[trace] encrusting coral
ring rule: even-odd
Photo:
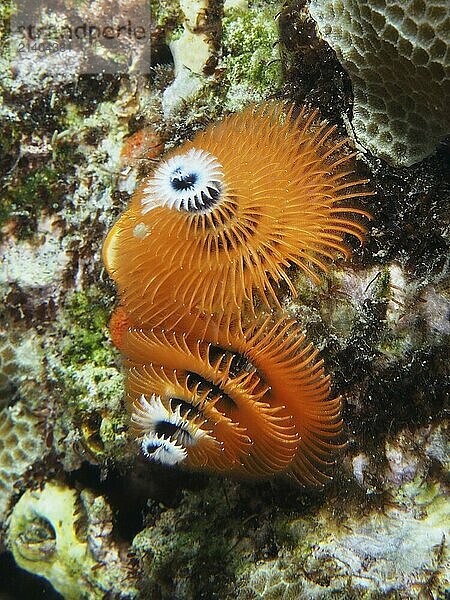
[[[447,98],[450,92],[450,74],[448,66],[449,23],[448,18],[448,3],[444,0],[311,0],[309,10],[318,27],[320,33],[333,49],[351,78],[354,98],[352,126],[359,142],[373,153],[398,166],[410,166],[434,151],[437,145],[450,131],[450,123]]]
[[[24,396],[29,398],[39,396],[39,386],[35,383],[42,375],[42,353],[39,344],[39,339],[30,337],[28,331],[20,331],[18,327],[13,334],[0,328],[0,406],[11,405],[17,400]]]
[[[39,427],[39,419],[26,410],[21,402],[17,402],[13,407],[5,407],[0,412],[0,528],[8,513],[9,506],[14,495],[20,491],[21,487],[19,483],[24,477],[26,473],[31,471],[34,464],[45,458],[46,452],[44,439]]]
[[[317,112],[304,109],[293,119],[294,106],[283,115],[283,104],[268,103],[232,116],[201,133],[168,156],[139,187],[130,206],[108,234],[103,253],[105,264],[119,288],[122,303],[111,320],[112,339],[127,359],[127,388],[133,426],[144,454],[155,461],[238,474],[262,476],[285,472],[301,483],[323,485],[342,427],[340,398],[330,399],[330,384],[315,351],[292,321],[284,319],[248,325],[246,319],[255,313],[257,302],[279,306],[280,284],[285,283],[294,297],[296,292],[289,270],[295,266],[315,282],[320,280],[315,270],[327,272],[328,262],[340,254],[350,255],[343,236],[350,233],[362,242],[365,229],[356,217],[370,215],[345,201],[373,193],[360,188],[366,181],[353,178],[349,154],[336,155],[347,140],[332,141],[334,128],[318,120]]]

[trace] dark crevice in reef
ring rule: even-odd
[[[441,145],[435,154],[408,169],[394,168],[375,158],[370,159],[372,172],[371,181],[376,195],[373,199],[373,214],[376,230],[367,238],[363,254],[368,261],[381,261],[387,263],[393,260],[399,261],[414,278],[426,282],[433,278],[449,276],[444,271],[448,245],[446,238],[446,232],[450,222],[450,179],[448,166],[450,162],[450,146]]]
[[[45,579],[34,575],[18,567],[15,562],[10,552],[0,553],[0,595],[3,600],[62,600],[62,596],[56,592],[49,582]]]
[[[338,60],[333,50],[323,41],[317,37],[315,23],[308,13],[306,0],[299,0],[287,6],[282,11],[279,19],[282,62],[285,80],[284,93],[285,97],[292,99],[299,105],[308,104],[315,107],[320,105],[322,116],[334,123],[342,123],[341,116],[344,112],[348,114],[352,103],[352,89],[350,79]],[[342,124],[338,126],[340,132],[345,135],[345,129]]]
[[[131,542],[135,535],[145,527],[154,524],[162,512],[167,508],[177,508],[183,497],[183,491],[192,491],[197,492],[207,486],[210,478],[203,473],[187,472],[175,468],[171,469],[150,463],[139,457],[134,465],[126,474],[112,469],[102,478],[102,468],[85,463],[80,469],[69,474],[67,483],[78,488],[89,488],[94,492],[105,496],[114,513],[114,534],[117,540]],[[295,510],[296,514],[302,514],[312,506],[316,506],[326,501],[327,495],[318,490],[300,489],[293,483],[284,479],[278,479],[274,481],[236,483],[241,501],[228,506],[227,493],[226,489],[228,484],[222,480],[217,484],[223,489],[225,503],[232,512],[238,508],[241,519],[254,519],[255,515],[271,509],[276,513],[281,510]],[[261,533],[265,557],[276,552],[270,531]],[[259,528],[257,519],[253,525]]]
[[[367,154],[357,162],[357,174],[363,178],[367,177],[376,196],[358,200],[358,206],[372,214],[373,219],[364,246],[353,253],[352,264],[377,265],[398,261],[415,280],[426,283],[433,278],[438,280],[448,277],[447,249],[448,245],[447,233],[450,221],[449,205],[450,197],[450,145],[447,137],[438,147],[435,153],[418,163],[407,168],[396,168],[377,158]],[[316,24],[308,14],[306,0],[297,0],[284,8],[279,17],[281,50],[285,81],[283,96],[295,101],[299,105],[321,106],[321,115],[338,126],[339,135],[346,136],[342,114],[352,117],[353,96],[350,79],[340,64],[334,51],[316,35]]]
[[[163,505],[169,508],[176,507],[181,502],[183,490],[198,490],[204,488],[208,480],[207,475],[184,472],[176,468],[169,468],[150,463],[139,456],[135,465],[128,471],[124,473],[112,468],[104,475],[100,467],[85,462],[80,469],[69,474],[68,479],[68,484],[76,487],[89,488],[94,492],[105,496],[114,513],[114,534],[118,539],[131,542],[136,534],[145,526],[149,505]]]

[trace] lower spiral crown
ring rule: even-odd
[[[143,453],[149,459],[169,466],[179,464],[192,468],[205,468],[213,471],[239,475],[261,477],[284,473],[305,484],[322,486],[329,478],[327,470],[333,463],[333,455],[341,446],[338,440],[342,433],[341,398],[330,398],[330,384],[316,350],[307,342],[294,321],[265,319],[257,325],[243,326],[240,319],[225,317],[221,319],[208,318],[200,325],[202,338],[198,339],[195,331],[184,333],[156,328],[148,331],[130,327],[123,337],[121,350],[126,357],[127,401],[131,416],[132,431],[139,441]]]

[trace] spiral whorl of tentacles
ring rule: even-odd
[[[283,280],[295,296],[289,269],[295,265],[316,281],[315,269],[328,270],[324,259],[333,259],[339,252],[348,255],[343,235],[350,234],[362,239],[364,228],[354,217],[365,212],[345,205],[347,199],[370,193],[355,191],[366,181],[347,178],[353,171],[343,168],[351,157],[336,158],[335,152],[344,142],[330,142],[334,129],[317,122],[317,115],[303,110],[294,121],[291,110],[284,117],[281,105],[271,104],[233,116],[197,135],[194,140],[171,154],[137,190],[131,204],[112,229],[104,246],[104,261],[119,290],[122,302],[111,321],[112,339],[126,357],[127,401],[131,417],[131,429],[146,457],[160,463],[249,476],[267,476],[284,472],[302,483],[323,486],[342,432],[341,398],[330,398],[330,382],[314,349],[291,319],[256,318],[256,301],[279,306],[279,284]]]

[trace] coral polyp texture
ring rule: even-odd
[[[448,48],[450,40],[450,25],[447,1],[441,0],[311,0],[309,10],[322,36],[334,50],[352,82],[354,99],[352,125],[358,141],[374,154],[397,166],[409,166],[419,161],[434,151],[440,140],[450,133],[450,117],[448,109],[448,99],[450,92],[450,75],[448,59]]]
[[[122,350],[127,357],[127,387],[133,427],[146,455],[164,464],[182,463],[191,467],[250,476],[265,476],[285,472],[301,484],[322,485],[327,481],[326,469],[333,463],[333,454],[339,447],[338,439],[342,434],[341,398],[330,398],[330,380],[324,374],[323,361],[317,359],[318,352],[305,339],[294,322],[282,320],[273,324],[268,318],[259,325],[243,327],[239,320],[224,319],[203,324],[202,336],[181,334],[173,331],[130,329],[126,335]]]
[[[192,310],[206,312],[239,310],[245,301],[251,308],[258,299],[269,305],[278,303],[279,287],[282,282],[296,295],[289,271],[290,267],[298,267],[317,283],[320,274],[327,271],[330,260],[350,253],[344,238],[347,233],[362,241],[365,230],[362,220],[367,214],[347,201],[371,193],[363,188],[365,181],[354,178],[350,155],[337,152],[347,141],[334,139],[334,128],[319,120],[317,112],[304,109],[293,119],[293,106],[285,113],[281,104],[270,103],[229,117],[200,133],[170,154],[138,188],[129,207],[114,226],[105,243],[103,257],[108,270],[118,286],[122,300],[133,321],[142,325],[173,325],[174,320],[168,321],[168,305],[178,317]],[[166,320],[158,320],[161,314]]]
[[[12,407],[5,407],[0,412],[0,528],[8,513],[8,509],[14,494],[20,492],[25,474],[31,472],[33,465],[45,457],[46,451],[42,432],[38,419],[27,411],[19,401]]]

